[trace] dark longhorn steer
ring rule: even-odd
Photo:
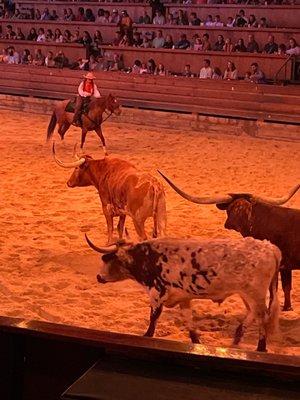
[[[276,326],[278,321],[277,275],[281,259],[281,253],[279,249],[268,241],[260,241],[252,238],[238,239],[204,239],[198,238],[180,239],[164,238],[146,241],[133,245],[116,245],[104,248],[97,247],[86,237],[88,244],[92,249],[101,253],[107,252],[102,257],[103,264],[97,277],[99,283],[115,282],[127,279],[133,279],[143,286],[149,294],[151,310],[149,326],[145,336],[153,337],[155,331],[156,323],[162,311],[163,306],[172,307],[179,304],[183,317],[188,328],[191,340],[195,343],[200,343],[193,321],[190,303],[192,299],[210,299],[219,303],[229,296],[239,294],[245,304],[247,311],[246,319],[239,325],[236,331],[233,343],[238,344],[247,328],[256,320],[259,328],[259,339],[257,347],[257,351],[266,351],[266,338]],[[266,306],[266,296],[270,286],[272,293],[269,311]]]
[[[280,271],[284,296],[284,303],[283,310],[287,311],[292,309],[291,305],[292,269],[300,269],[300,210],[282,207],[280,205],[288,201],[299,189],[300,185],[295,186],[286,196],[278,199],[260,197],[247,193],[225,195],[225,196],[203,198],[192,196],[184,192],[180,189],[168,178],[159,172],[175,191],[183,197],[192,202],[200,204],[216,204],[217,208],[227,211],[227,219],[225,223],[225,228],[235,230],[240,233],[244,237],[250,236],[259,240],[267,239],[280,248],[282,255],[282,262]]]

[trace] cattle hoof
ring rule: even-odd
[[[292,306],[283,306],[282,309],[282,311],[293,311],[293,310]]]

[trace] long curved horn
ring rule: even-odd
[[[254,199],[258,201],[264,202],[275,205],[281,205],[287,202],[290,198],[294,196],[297,191],[299,190],[300,186],[300,184],[298,184],[289,191],[287,195],[280,198],[271,198],[258,196],[254,195],[252,196],[253,198]]]
[[[232,196],[228,195],[221,196],[207,197],[198,197],[192,196],[184,192],[180,189],[168,178],[161,172],[158,169],[158,172],[168,183],[177,193],[189,201],[199,204],[213,204],[228,203],[232,201]]]
[[[89,246],[90,247],[95,251],[102,254],[111,253],[113,253],[117,251],[117,245],[113,245],[104,247],[98,247],[92,243],[86,234],[85,233],[85,238]]]
[[[55,148],[55,142],[53,142],[52,151],[55,162],[61,167],[66,168],[73,168],[77,167],[81,165],[85,162],[85,158],[81,158],[76,161],[67,163],[65,163],[61,161],[56,157]]]

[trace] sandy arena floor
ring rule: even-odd
[[[26,318],[141,335],[146,330],[149,312],[148,299],[142,288],[130,281],[102,286],[96,283],[98,256],[87,247],[84,238],[84,232],[88,232],[91,239],[98,244],[104,244],[106,240],[106,226],[100,208],[98,196],[94,188],[68,188],[65,184],[72,171],[59,168],[52,159],[50,144],[45,144],[45,132],[50,117],[1,110],[0,114],[1,128],[0,144],[1,204],[0,226],[2,234],[0,242],[0,315]],[[130,160],[142,170],[155,174],[159,168],[192,194],[212,194],[238,190],[270,195],[281,195],[300,180],[300,143],[259,140],[247,136],[235,137],[152,129],[146,127],[105,123],[104,130],[110,154]],[[170,236],[202,235],[206,237],[237,235],[224,229],[225,214],[212,206],[199,206],[186,202],[166,185],[168,216],[168,232]],[[230,346],[233,331],[244,314],[244,306],[237,296],[233,296],[219,306],[209,301],[194,301],[194,308],[204,344]],[[269,351],[288,354],[300,354],[300,271],[293,271],[294,279],[292,297],[294,311],[281,313],[280,323],[281,333],[269,346]],[[189,341],[181,322],[178,309],[165,309],[159,321],[156,337]],[[56,135],[58,156],[65,161],[71,160],[74,142],[79,141],[80,130],[73,128],[66,136],[65,142],[60,142]],[[86,152],[97,158],[103,157],[95,134],[88,134]],[[257,330],[252,328],[247,334],[242,346],[252,350],[256,345]],[[289,202],[289,206],[300,208],[300,193]],[[129,231],[133,235],[132,225],[128,224]]]

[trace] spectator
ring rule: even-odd
[[[138,23],[141,24],[151,24],[151,19],[147,12],[147,10],[144,10],[143,15],[140,17],[139,18]]]
[[[203,33],[202,40],[202,51],[207,51],[211,50],[211,44],[209,40],[209,36],[206,32],[204,35]]]
[[[132,24],[133,26],[133,21],[129,15],[128,14],[126,10],[123,10],[121,15],[121,19],[119,25],[122,36],[126,34],[128,38],[130,46],[132,44],[133,38],[133,31]]]
[[[190,15],[190,18],[189,25],[194,26],[200,26],[201,21],[200,20],[197,16],[198,15],[194,12],[193,11]]]
[[[55,66],[54,55],[52,51],[49,51],[45,59],[45,66],[49,68],[54,68]]]
[[[232,43],[230,38],[227,38],[225,41],[225,43],[223,49],[224,52],[233,52],[234,48],[233,44]]]
[[[251,53],[255,53],[259,52],[259,47],[257,42],[255,41],[254,36],[253,34],[249,34],[248,37],[247,52]]]
[[[258,28],[268,28],[268,26],[267,21],[265,17],[262,17],[259,22],[258,24]]]
[[[227,20],[226,27],[232,28],[233,26],[234,28],[234,23],[235,23],[234,19],[232,17],[228,17]]]
[[[251,73],[250,78],[251,82],[258,83],[264,83],[266,82],[264,73],[260,70],[258,65],[256,62],[251,64]]]
[[[45,8],[42,14],[40,19],[46,21],[47,21],[51,20],[51,16],[48,8]]]
[[[286,54],[291,55],[300,55],[300,48],[295,39],[294,38],[290,38],[289,40],[289,44],[286,51]]]
[[[53,38],[55,42],[60,43],[64,42],[63,41],[63,36],[61,30],[57,28],[56,30],[55,28],[54,34],[54,38]]]
[[[96,46],[94,47],[99,48],[102,43],[103,45],[103,38],[101,33],[100,30],[96,30],[95,35],[94,33],[93,41]]]
[[[70,31],[71,30],[65,30],[63,36],[63,43],[71,43],[72,41],[72,35]]]
[[[221,20],[220,15],[216,15],[214,20],[213,22],[213,26],[218,27],[223,27],[224,25],[222,21],[221,23]]]
[[[54,35],[51,29],[47,29],[45,36],[46,43],[47,42],[52,42],[54,39]]]
[[[228,61],[226,70],[225,70],[223,79],[228,80],[237,80],[238,78],[238,72],[236,68],[234,63],[232,61]]]
[[[38,35],[36,41],[39,42],[45,42],[46,40],[46,38],[45,33],[43,28],[40,28],[38,31]]]
[[[21,57],[21,64],[27,65],[28,63],[29,65],[29,61],[28,58],[30,54],[30,51],[27,49],[26,48],[23,52],[22,56]]]
[[[20,40],[25,40],[25,36],[22,31],[20,27],[18,27],[16,31],[16,35],[15,39]]]
[[[56,10],[52,10],[52,12],[50,16],[50,20],[54,20],[55,21],[59,19],[59,15],[58,17]]]
[[[223,50],[225,43],[223,35],[218,35],[217,40],[217,41],[214,46],[213,49],[215,51],[223,51]]]
[[[246,52],[247,50],[246,45],[245,47],[244,40],[241,38],[240,38],[237,43],[234,47],[234,51],[237,52]]]
[[[43,66],[45,61],[45,58],[43,54],[42,53],[41,49],[37,49],[36,48],[35,53],[33,60],[33,65],[38,66]]]
[[[234,26],[241,27],[243,27],[247,25],[248,23],[248,21],[246,17],[245,18],[245,14],[244,10],[240,10],[239,13],[240,14],[237,14],[235,19]]]
[[[127,35],[125,34],[121,40],[119,46],[122,47],[127,47],[131,45],[129,44],[131,44],[129,39]]]
[[[78,10],[75,20],[78,21],[86,21],[85,12],[84,14],[84,9],[83,7],[79,7]]]
[[[41,20],[41,13],[39,9],[36,9],[35,12],[35,19],[37,20]]]
[[[156,69],[156,65],[153,59],[152,58],[148,60],[147,65],[147,73],[150,74],[154,74]]]
[[[161,63],[159,63],[155,70],[154,74],[160,76],[164,76],[166,75],[166,71],[164,65]]]
[[[8,63],[8,50],[4,48],[3,50],[2,48],[2,53],[0,55],[0,62],[3,63]]]
[[[159,0],[150,0],[149,3],[150,7],[151,5],[152,13],[152,21],[156,15],[156,12],[159,11],[161,15],[164,15],[165,13],[165,8],[163,3]]]
[[[136,31],[133,36],[133,44],[132,42],[133,47],[140,47],[142,45],[143,41],[143,39],[141,37],[141,33]]]
[[[147,35],[144,35],[142,44],[139,46],[142,48],[151,48],[152,46],[152,42]]]
[[[95,22],[95,17],[91,9],[89,7],[87,10],[86,8],[85,17],[86,21],[89,22]]]
[[[222,79],[222,73],[219,67],[215,67],[213,70],[212,79]]]
[[[177,20],[172,13],[168,13],[167,15],[166,24],[169,25],[177,25]]]
[[[204,22],[204,26],[209,27],[215,26],[214,25],[214,24],[212,15],[208,15],[206,21]]]
[[[77,29],[72,36],[72,43],[81,43],[82,39],[82,36],[81,38],[80,33],[78,29]]]
[[[140,60],[135,60],[135,61],[131,69],[131,72],[134,74],[140,74],[142,64]]]
[[[13,30],[12,26],[11,25],[7,25],[6,28],[6,33],[4,38],[7,39],[14,39],[16,38],[16,34]]]
[[[97,15],[97,22],[101,24],[107,23],[106,17],[105,17],[104,13],[104,9],[99,9]]]
[[[68,67],[69,63],[67,58],[61,49],[54,58],[55,63],[55,67],[60,68]]]
[[[275,42],[274,37],[273,35],[269,35],[268,40],[268,41],[264,47],[263,52],[269,54],[273,54],[278,52],[278,46]]]
[[[251,81],[251,72],[250,71],[246,71],[244,78],[244,81],[249,82]]]
[[[153,24],[157,25],[161,25],[165,24],[165,18],[161,12],[160,10],[157,10],[155,14],[155,17],[153,19]]]
[[[188,25],[188,19],[186,14],[183,10],[179,9],[178,14],[177,24],[180,25]]]
[[[199,78],[202,79],[211,79],[213,74],[213,71],[210,65],[210,60],[208,59],[204,59],[203,64],[203,66],[200,71]]]
[[[89,71],[93,71],[97,69],[98,65],[99,64],[96,56],[92,54],[91,54],[89,58],[88,65],[88,69]]]
[[[190,43],[187,39],[187,38],[186,34],[181,34],[180,36],[180,40],[175,44],[175,48],[177,49],[181,49],[185,50],[190,47]]]
[[[258,25],[256,18],[252,13],[249,17],[249,18],[247,26],[248,27],[256,28]]]
[[[202,47],[203,48],[201,39],[199,37],[195,39],[195,44],[194,42],[193,50],[198,51],[202,51]]]
[[[109,67],[109,70],[112,71],[119,71],[124,70],[124,64],[121,56],[117,54],[114,54],[113,56],[113,60]]]
[[[192,73],[190,64],[186,64],[184,68],[184,70],[182,74],[182,76],[187,77],[193,77],[193,73]]]
[[[173,39],[171,35],[166,35],[166,36],[163,48],[168,49],[172,49],[174,45]]]
[[[122,36],[120,31],[116,31],[118,32],[115,32],[115,38],[113,40],[112,45],[115,46],[119,46],[120,43],[122,39]]]
[[[74,21],[76,17],[75,16],[71,8],[68,8],[66,13],[64,17],[64,20],[67,21]]]
[[[113,24],[119,24],[121,18],[118,12],[118,10],[114,9],[113,8],[111,16],[109,18],[109,22]]]
[[[104,10],[104,12],[101,20],[103,24],[109,24],[110,22],[110,14],[108,10]]]
[[[35,28],[31,28],[29,33],[27,37],[27,40],[30,41],[36,41],[37,37],[37,33]]]
[[[160,30],[158,30],[156,36],[153,40],[152,42],[152,46],[155,48],[162,48],[164,47],[165,39],[163,37],[162,31]]]
[[[287,49],[285,44],[280,44],[278,48],[278,52],[277,54],[282,56],[285,55],[286,55],[286,51]]]
[[[140,74],[147,74],[148,72],[146,63],[142,63],[140,70]]]

